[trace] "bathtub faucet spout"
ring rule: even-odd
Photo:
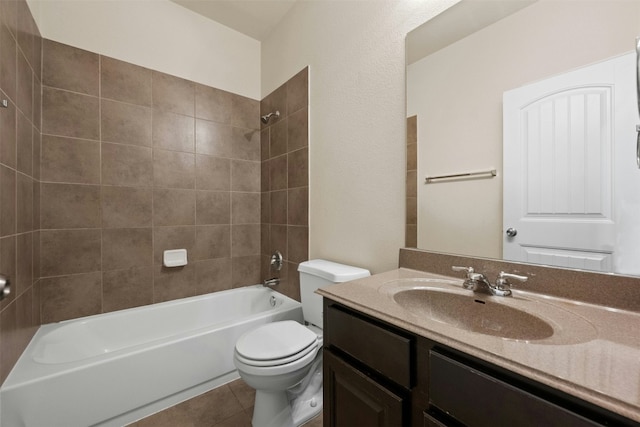
[[[263,285],[266,286],[272,286],[279,285],[280,281],[280,279],[276,277],[273,278],[264,280]]]

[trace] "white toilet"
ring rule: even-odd
[[[333,284],[370,276],[369,270],[322,260],[311,260],[299,264],[301,301],[306,327],[294,321],[282,321],[266,324],[244,334],[237,341],[234,353],[234,363],[244,381],[250,386],[256,389],[256,394],[252,424],[256,427],[291,427],[300,425],[317,415],[322,409],[322,298],[314,293],[316,289]]]

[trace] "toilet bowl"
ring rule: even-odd
[[[300,425],[317,415],[322,409],[322,298],[314,293],[316,289],[331,284],[368,276],[370,271],[322,260],[312,260],[299,264],[302,309],[306,327],[294,321],[282,321],[266,324],[244,334],[237,341],[234,352],[234,363],[241,377],[251,387],[256,389],[256,393],[252,423],[254,427],[292,427]]]

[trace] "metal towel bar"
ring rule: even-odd
[[[497,173],[496,169],[492,169],[485,171],[471,172],[455,174],[434,176],[429,177],[429,176],[425,178],[425,184],[430,183],[436,180],[447,179],[461,178],[486,176],[489,177],[496,177]]]

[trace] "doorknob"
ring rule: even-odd
[[[511,227],[506,230],[507,237],[515,237],[517,234],[517,230]]]

